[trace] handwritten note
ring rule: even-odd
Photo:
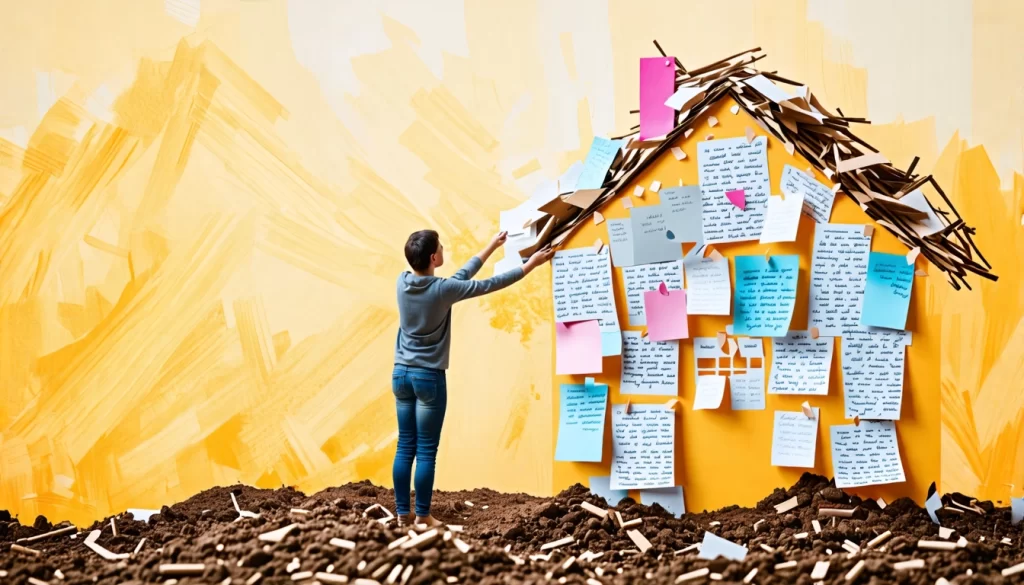
[[[640,127],[639,136],[640,140],[663,136],[672,130],[675,125],[675,111],[670,107],[666,106],[665,101],[675,92],[675,57],[664,57],[640,58],[640,105],[639,109]]]
[[[602,352],[600,327],[597,320],[589,320],[572,323],[556,323],[556,374],[561,375],[600,373],[602,369]]]
[[[628,267],[636,265],[634,254],[633,224],[631,219],[610,219],[606,221],[608,231],[610,248],[612,261],[616,267]]]
[[[760,238],[760,243],[790,242],[796,239],[804,201],[803,194],[788,194],[784,197],[774,196],[769,197],[766,206],[766,217]]]
[[[669,229],[669,216],[662,204],[634,208],[631,213],[634,247],[633,252],[635,264],[644,264],[682,259],[682,245],[681,241],[669,239],[667,233]]]
[[[678,341],[669,341],[655,342],[635,331],[624,331],[620,390],[620,394],[640,394],[674,396],[678,395],[679,349]]]
[[[737,335],[762,336],[766,337],[785,336],[788,330],[796,299],[797,278],[799,267],[799,256],[795,255],[771,256],[770,263],[762,256],[736,256],[734,260],[736,269],[736,293],[734,299],[734,317],[733,332]]]
[[[841,336],[845,331],[863,329],[860,325],[861,305],[866,279],[872,237],[864,235],[864,225],[842,225],[825,223],[816,226],[810,281],[808,320],[809,327],[817,327],[821,336]]]
[[[612,140],[600,137],[594,137],[589,151],[584,162],[584,167],[576,182],[576,190],[591,189],[598,189],[602,187],[610,167],[618,155],[621,144],[621,140]]]
[[[815,457],[818,427],[819,408],[813,407],[814,419],[809,419],[803,412],[775,411],[775,416],[773,432],[771,461],[773,466],[813,468]]]
[[[659,285],[659,290],[644,292],[645,318],[647,322],[649,336],[654,341],[662,341],[688,338],[688,320],[685,290],[670,290]]]
[[[600,328],[603,356],[619,355],[621,351],[621,336],[615,304],[611,276],[611,263],[608,253],[595,254],[592,247],[555,252],[552,262],[554,309],[557,324],[597,319]]]
[[[868,265],[867,278],[861,311],[860,325],[900,330],[905,330],[914,276],[914,264],[907,264],[905,255],[871,252]]]
[[[730,315],[732,296],[730,280],[729,262],[727,257],[715,258],[706,258],[698,256],[690,256],[684,259],[687,288],[687,308],[689,314],[702,315]]]
[[[588,385],[562,384],[560,390],[560,407],[558,435],[555,461],[601,462],[603,453],[603,440],[607,407],[608,385]]]
[[[665,188],[660,191],[660,204],[668,216],[667,229],[672,232],[673,240],[677,242],[698,242],[703,240],[702,225],[702,199],[700,186],[694,185],[689,186]]]
[[[803,212],[818,223],[824,224],[829,222],[834,202],[835,194],[831,189],[818,181],[811,175],[788,164],[784,168],[780,184],[780,190],[784,195],[799,194],[803,196]]]
[[[667,409],[662,405],[641,405],[633,404],[629,415],[625,413],[625,405],[614,405],[612,410],[613,457],[611,467],[611,489],[642,489],[671,487],[675,485],[674,475],[675,411]]]
[[[676,261],[647,264],[625,267],[622,270],[627,302],[628,320],[630,326],[642,326],[647,324],[644,309],[643,292],[656,290],[663,281],[669,290],[683,290],[683,261]]]
[[[733,365],[733,370],[729,378],[731,409],[735,411],[744,410],[765,410],[765,379],[763,341],[758,338],[743,338],[738,341],[740,358]]]
[[[905,482],[905,476],[897,441],[895,423],[891,421],[861,421],[859,425],[837,425],[831,427],[832,457],[836,487],[843,488]]]
[[[813,340],[807,331],[790,331],[786,337],[776,337],[772,339],[772,356],[773,362],[769,386],[769,394],[793,394],[828,395],[834,341],[833,337],[821,337]]]
[[[696,391],[693,406],[693,410],[718,409],[721,405],[724,395],[727,377],[722,375],[699,375],[697,378]]]
[[[700,142],[698,146],[698,168],[702,197],[702,220],[704,242],[709,243],[759,240],[765,219],[765,206],[770,193],[770,184],[767,160],[767,138],[762,136],[749,143],[742,137]],[[745,190],[746,210],[740,210],[727,199],[725,192],[740,189]]]
[[[912,338],[909,332],[878,330],[845,332],[841,344],[841,364],[843,375],[845,414],[846,418],[899,420],[903,393],[905,347],[911,343]]]
[[[685,504],[683,488],[681,485],[668,488],[663,488],[640,490],[641,504],[648,506],[658,504],[668,512],[676,517],[681,517],[685,512]]]

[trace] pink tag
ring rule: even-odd
[[[742,188],[738,190],[734,190],[728,191],[727,190],[725,194],[728,200],[741,210],[745,210],[745,192]]]
[[[639,106],[640,129],[639,136],[640,140],[663,136],[669,133],[675,126],[675,110],[664,103],[675,92],[675,63],[673,57],[640,58],[640,99]]]

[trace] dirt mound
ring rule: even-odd
[[[846,583],[845,574],[863,561],[859,576],[850,582],[934,583],[940,576],[954,582],[1001,582],[1000,570],[1023,562],[1021,526],[1011,526],[1009,510],[957,494],[945,494],[939,519],[952,533],[944,540],[925,511],[906,498],[884,506],[843,493],[823,477],[805,474],[792,488],[777,489],[752,508],[731,507],[674,518],[658,505],[647,507],[630,499],[609,503],[578,484],[549,499],[481,490],[435,493],[435,515],[446,523],[433,537],[424,529],[399,528],[385,509],[394,509],[392,492],[366,482],[344,485],[309,496],[292,489],[263,490],[245,486],[217,487],[162,510],[143,523],[126,514],[110,518],[77,532],[41,517],[28,526],[0,510],[0,572],[4,582],[67,584],[186,581],[243,585],[259,583],[379,583],[597,583],[673,583],[682,575],[706,569],[693,583],[716,579],[739,583],[756,568],[755,583],[813,583],[810,574],[819,560],[831,563],[824,582]],[[707,531],[749,548],[745,561],[699,560],[697,546]],[[95,543],[124,559],[106,560],[84,544],[93,530],[100,531]],[[192,575],[173,575],[159,570],[165,564],[197,564]],[[955,543],[950,551],[918,550],[919,539]],[[261,535],[290,526],[278,543],[259,539]],[[924,568],[897,570],[896,562],[923,559]],[[629,534],[634,529],[652,545],[643,553]],[[777,514],[775,507],[796,497],[796,508]],[[32,538],[64,528],[61,534],[39,540]],[[868,543],[887,532],[892,534],[873,546]],[[567,543],[549,550],[544,545],[561,540]],[[231,496],[249,517],[240,517]]]

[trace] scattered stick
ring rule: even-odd
[[[436,539],[439,535],[438,529],[434,528],[415,537],[410,539],[401,545],[401,548],[406,549],[417,548],[427,544]]]
[[[744,577],[743,581],[746,585],[752,582],[758,571],[758,569],[754,568]]]
[[[343,584],[348,583],[349,580],[347,576],[330,573],[320,572],[316,572],[313,576],[316,580],[323,583],[338,584]]]
[[[938,541],[918,540],[918,549],[945,551],[955,550],[957,547],[956,543],[943,541]]]
[[[774,506],[778,515],[789,511],[798,507],[799,505],[798,499],[795,495],[789,499],[779,504]]]
[[[628,530],[627,535],[637,546],[640,550],[641,553],[646,553],[652,546],[650,542],[637,530]]]
[[[291,524],[269,532],[263,533],[258,536],[258,540],[265,542],[279,543],[290,533],[297,528],[297,524]]]
[[[678,556],[684,554],[688,552],[696,550],[699,551],[701,547],[701,543],[694,543],[682,549],[675,551],[673,555]]]
[[[454,538],[453,543],[456,547],[461,553],[466,554],[470,551],[471,547],[465,542],[458,538]]]
[[[625,529],[640,525],[643,521],[642,518],[638,518],[622,523],[622,528]]]
[[[113,536],[118,536],[118,532],[115,520],[112,516],[110,519],[110,525],[112,532]]]
[[[110,551],[96,542],[101,534],[101,530],[93,530],[83,542],[83,544],[106,560],[111,561],[117,561],[129,559],[130,555],[126,553],[117,554]]]
[[[183,576],[191,576],[202,575],[205,569],[205,564],[201,563],[193,563],[189,564],[179,563],[174,563],[170,564],[160,564],[157,571],[160,575]]]
[[[1001,570],[1001,575],[1005,577],[1010,576],[1024,572],[1024,562],[1015,565]]]
[[[300,572],[296,572],[291,575],[291,580],[296,581],[305,580],[310,578],[314,575],[312,571],[302,571]]]
[[[813,520],[812,521],[812,526],[814,529],[816,534],[821,534],[822,531],[820,522],[816,519],[815,519]]]
[[[857,508],[851,509],[827,508],[819,508],[818,515],[822,517],[827,517],[850,518],[855,514]]]
[[[866,562],[862,559],[847,572],[845,576],[845,580],[849,582],[855,580],[860,574],[863,570]]]
[[[11,544],[10,551],[29,555],[37,557],[41,555],[40,551],[26,547],[16,544]]]
[[[78,530],[75,526],[70,526],[58,529],[42,534],[31,537],[18,539],[16,543],[29,544],[56,537],[74,533]]]
[[[136,547],[132,553],[133,556],[137,555],[141,550],[146,542],[147,538],[143,537],[139,542]]]
[[[710,573],[710,569],[706,567],[680,575],[675,581],[676,584],[698,579],[706,576]]]
[[[351,551],[355,549],[356,543],[345,539],[337,538],[331,538],[329,542],[332,545],[336,547],[346,549]]]
[[[891,537],[892,535],[891,531],[888,530],[880,534],[868,542],[866,546],[867,549],[873,548],[881,544]]]
[[[811,573],[810,577],[812,580],[819,581],[823,580],[827,575],[830,565],[830,561],[817,561]]]
[[[252,575],[246,581],[246,585],[255,585],[262,577],[262,573],[257,572]]]
[[[925,563],[924,559],[912,559],[907,561],[897,562],[893,564],[893,569],[898,571],[907,570],[921,569],[925,567]]]
[[[786,570],[794,568],[798,565],[796,560],[791,560],[786,562],[775,564],[775,570]]]
[[[602,519],[608,517],[608,511],[600,508],[585,501],[581,503],[581,507],[588,512]]]

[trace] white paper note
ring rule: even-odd
[[[834,341],[833,337],[821,337],[813,340],[807,331],[790,331],[786,337],[772,338],[772,356],[773,362],[769,384],[769,394],[793,394],[828,395]]]
[[[772,453],[771,460],[773,466],[813,468],[815,458],[819,412],[819,408],[813,407],[814,418],[810,419],[801,411],[796,412],[784,411],[775,411],[775,416],[772,443]]]
[[[643,405],[633,404],[629,415],[625,413],[625,405],[613,405],[612,416],[613,455],[611,466],[611,489],[640,489],[670,487],[674,486],[675,410],[666,409],[663,405]]]
[[[720,537],[710,532],[705,532],[703,541],[699,550],[698,557],[702,559],[713,560],[720,556],[732,561],[743,561],[748,552],[746,547]]]
[[[859,324],[861,312],[861,300],[864,294],[871,243],[871,237],[863,235],[864,225],[817,224],[812,262],[808,316],[808,327],[817,327],[821,336],[839,337],[846,331],[863,329]]]
[[[670,215],[666,211],[665,206],[658,205],[639,207],[633,207],[631,214],[634,247],[633,254],[635,264],[644,264],[669,261],[682,259],[682,242],[668,237]]]
[[[729,315],[731,311],[732,297],[730,278],[729,262],[727,256],[717,260],[713,258],[706,258],[698,256],[688,256],[684,261],[686,274],[687,292],[687,312],[691,315]]]
[[[788,164],[784,168],[780,184],[780,191],[787,197],[791,194],[801,194],[804,198],[802,211],[818,223],[828,223],[834,202],[835,194],[832,189],[819,182],[811,175]]]
[[[602,333],[602,356],[621,355],[621,334],[616,310],[611,277],[611,263],[608,253],[595,254],[592,247],[557,251],[552,259],[553,293],[556,322],[567,323],[597,319]]]
[[[759,240],[765,219],[765,206],[770,193],[770,183],[767,159],[767,137],[759,136],[749,145],[744,137],[699,142],[698,147],[699,180],[702,193],[702,216],[704,243],[714,243]],[[741,210],[726,198],[726,192],[740,189],[745,191],[745,210]]]
[[[674,396],[678,395],[679,351],[678,341],[653,342],[638,331],[624,331],[620,387],[619,394],[640,394]]]
[[[851,419],[858,415],[861,419],[899,420],[903,393],[905,347],[911,343],[910,332],[873,329],[866,331],[851,331],[843,334],[841,361],[843,377],[845,417]]]
[[[878,422],[862,420],[859,425],[836,425],[831,427],[832,458],[836,487],[841,488],[904,482],[905,476],[897,441],[896,427],[894,421],[882,421]]]
[[[612,261],[616,267],[627,267],[635,265],[634,256],[634,248],[633,227],[632,220],[628,219],[610,219],[606,221],[609,237],[609,245],[611,249],[611,255]]]
[[[798,231],[800,218],[803,210],[804,198],[803,194],[788,194],[784,197],[774,196],[769,197],[766,206],[766,216],[760,239],[760,243],[790,242],[795,241]]]
[[[693,410],[716,409],[720,407],[723,399],[727,377],[722,375],[704,375],[697,377],[696,392],[693,404]]]
[[[794,96],[789,95],[788,93],[780,88],[773,82],[764,76],[759,74],[742,81],[756,90],[772,101],[779,103],[792,99]]]
[[[764,392],[765,380],[763,343],[761,338],[742,338],[738,340],[738,355],[731,357],[718,347],[717,338],[699,337],[694,339],[694,353],[695,359],[694,370],[696,376],[715,375],[728,376],[729,380],[731,405],[731,410],[765,410],[765,396]],[[699,377],[695,383],[699,383]]]
[[[672,233],[674,241],[687,243],[702,241],[702,199],[700,186],[695,185],[688,186],[665,188],[660,191],[660,197],[661,205],[668,217],[667,227]]]
[[[627,302],[628,320],[630,326],[641,326],[646,325],[643,292],[656,290],[663,281],[669,290],[683,290],[683,260],[623,267],[622,271]],[[688,294],[687,299],[689,309],[690,298]]]

